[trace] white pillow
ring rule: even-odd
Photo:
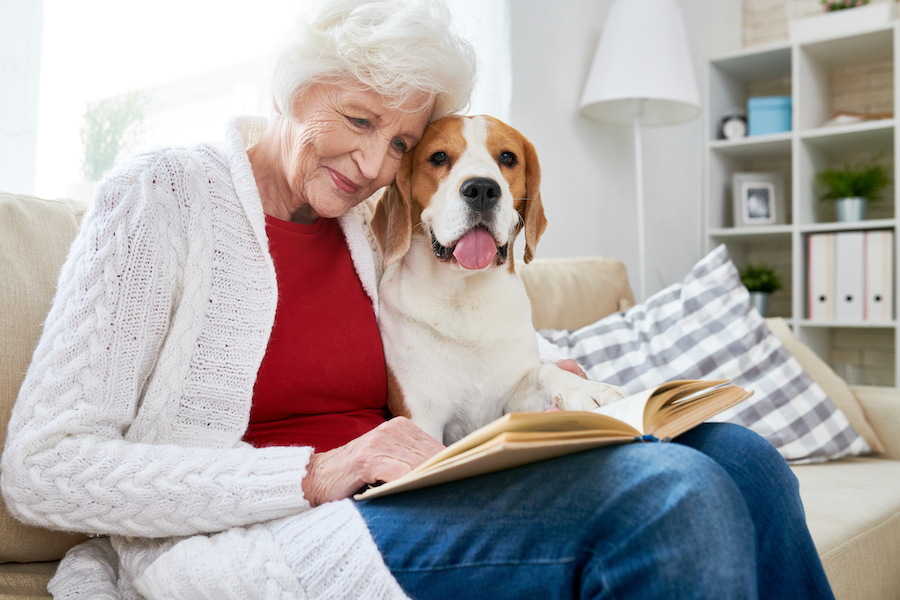
[[[750,304],[749,295],[728,255],[726,247],[722,244],[696,264],[681,283],[670,286],[624,313],[615,313],[577,331],[542,331],[563,353],[579,362],[590,378],[621,386],[634,393],[673,379],[728,379],[756,393],[750,399],[720,414],[714,419],[743,425],[759,433],[777,448],[784,458],[794,463],[815,462],[871,452],[864,438],[855,431],[845,416],[768,329],[763,318]]]

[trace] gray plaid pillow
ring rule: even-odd
[[[694,266],[682,283],[672,285],[624,313],[617,313],[576,331],[541,331],[566,355],[577,360],[592,379],[618,385],[634,393],[673,379],[728,379],[756,393],[750,399],[720,414],[714,419],[743,425],[759,433],[777,448],[784,458],[794,463],[815,462],[871,452],[867,443],[852,427],[846,417],[767,328],[764,320],[750,304],[749,295],[728,255],[726,247],[722,244]]]

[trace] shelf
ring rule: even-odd
[[[709,148],[717,153],[740,160],[758,160],[762,158],[772,158],[783,159],[790,158],[792,135],[789,131],[784,133],[751,136],[735,140],[717,140],[710,142]]]
[[[807,55],[823,65],[830,68],[850,66],[884,60],[889,60],[893,58],[893,43],[894,29],[890,24],[884,27],[868,32],[832,39],[802,44],[800,48]]]
[[[885,119],[826,127],[821,127],[800,132],[800,138],[811,147],[815,148],[828,155],[843,154],[867,151],[887,151],[893,149],[894,139],[894,131],[896,119]]]
[[[789,240],[792,233],[792,229],[791,225],[762,225],[757,227],[725,228],[719,228],[711,229],[708,233],[710,237],[716,238],[721,240],[746,241]]]
[[[703,229],[705,250],[725,243],[736,267],[761,261],[772,265],[783,277],[785,288],[773,296],[768,316],[783,316],[794,326],[799,338],[835,370],[878,385],[896,385],[900,371],[900,317],[897,309],[900,287],[896,274],[900,258],[900,185],[889,186],[879,201],[869,203],[867,221],[837,222],[834,204],[820,201],[816,174],[829,167],[866,161],[877,155],[895,178],[900,174],[900,154],[895,146],[900,137],[900,69],[895,58],[895,39],[900,39],[900,20],[826,38],[750,48],[710,59],[706,73],[706,123],[705,128]],[[807,271],[808,238],[815,233],[892,230],[895,241],[892,256],[895,274],[891,291],[895,319],[887,322],[851,321],[810,321],[807,317],[808,278]],[[786,224],[734,227],[733,175],[737,172],[777,172],[783,175]],[[770,95],[791,95],[793,131],[731,140],[716,139],[719,120],[733,107],[745,107],[749,97]],[[821,125],[837,112],[894,114],[889,118],[830,126]]]
[[[830,232],[867,230],[890,229],[895,228],[896,224],[895,219],[872,219],[870,220],[848,222],[830,222],[800,225],[799,230],[801,234]]]
[[[855,328],[878,329],[896,329],[897,325],[897,321],[883,322],[857,321],[845,321],[841,322],[833,321],[829,322],[819,321],[813,321],[806,319],[802,319],[798,321],[798,325],[802,327],[821,328]]]
[[[776,43],[771,45],[739,50],[712,60],[710,64],[737,79],[746,83],[752,83],[774,79],[790,75],[791,71],[791,46],[786,43]]]

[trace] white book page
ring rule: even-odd
[[[652,394],[656,391],[656,387],[652,389],[643,391],[615,402],[596,408],[592,412],[609,416],[624,422],[631,426],[643,434],[647,433],[644,428],[644,412],[647,401]]]

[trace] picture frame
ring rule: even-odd
[[[780,172],[742,172],[733,174],[732,179],[734,227],[787,224],[787,217],[785,208],[784,179]]]

